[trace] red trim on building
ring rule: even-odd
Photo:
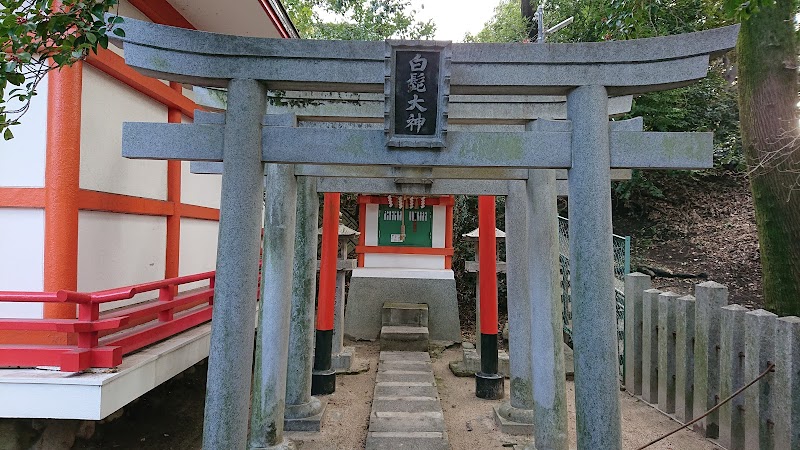
[[[45,186],[44,287],[44,291],[76,290],[78,274],[78,229],[80,158],[80,145],[82,86],[82,62],[48,73],[48,104],[47,108]],[[76,312],[74,304],[44,304],[43,318],[75,318]],[[53,342],[68,343],[69,338],[66,333],[53,332]]]
[[[160,216],[168,216],[174,213],[175,208],[172,202],[148,198],[80,189],[78,197],[78,208],[82,210],[99,211],[106,212],[141,215]]]
[[[452,256],[454,252],[453,248],[438,248],[420,247],[398,246],[372,246],[358,245],[355,250],[358,255],[369,253],[392,254],[406,254],[431,255]]]
[[[219,221],[219,209],[189,204],[180,204],[180,216],[184,218],[215,221]]]
[[[359,229],[358,246],[365,246],[366,232],[366,203],[361,203],[361,195],[358,196],[359,210]],[[357,253],[357,267],[364,267],[364,253]]]
[[[455,202],[455,197],[450,195],[450,199],[454,203],[446,206],[445,227],[445,242],[444,247],[453,250],[453,230],[454,226],[453,211],[453,206]],[[446,255],[445,260],[445,269],[452,269],[452,252],[450,255]]]
[[[0,187],[0,208],[44,208],[45,204],[45,188],[27,188],[5,187]]]
[[[111,76],[132,88],[165,105],[169,108],[179,109],[183,115],[193,118],[197,106],[194,102],[166,84],[154,78],[147,77],[137,72],[125,63],[123,58],[110,50],[100,49],[96,55],[92,54],[87,57],[86,62],[95,68]]]
[[[180,254],[181,222],[181,214],[183,207],[174,208],[172,215],[167,216],[166,233],[165,272],[165,278],[171,278],[179,276]],[[182,161],[167,161],[167,200],[174,205],[181,205],[181,187],[182,179],[181,177]],[[177,108],[168,108],[168,123],[182,123],[182,111]],[[180,83],[170,82],[169,87],[174,91],[182,95],[182,87]]]
[[[358,204],[371,204],[388,205],[388,196],[360,195],[358,198]],[[450,206],[454,205],[454,199],[452,196],[440,197],[427,197],[426,195],[425,200],[426,206]],[[395,199],[402,197],[398,195],[391,196]],[[422,196],[410,196],[408,195],[404,197],[413,197],[418,198]]]
[[[184,17],[166,0],[129,0],[129,3],[145,15],[149,19],[156,23],[177,27],[192,29],[197,29]]]
[[[283,24],[280,20],[277,13],[273,9],[266,0],[259,0],[259,3],[267,14],[270,20],[276,28],[280,35],[284,38],[291,38],[290,34]]]

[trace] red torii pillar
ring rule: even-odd
[[[497,257],[495,228],[496,224],[495,211],[495,196],[478,196],[478,204],[479,238],[478,242],[480,289],[480,316],[479,321],[481,352],[481,370],[476,375],[476,396],[485,399],[499,399],[504,397],[504,377],[498,374],[498,321],[497,276],[496,263]]]
[[[331,358],[334,321],[339,220],[340,202],[340,193],[324,193],[324,199],[320,275],[317,311],[315,352],[312,376],[312,395],[325,395],[335,392],[335,373],[331,365]]]

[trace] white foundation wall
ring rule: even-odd
[[[205,220],[182,218],[181,223],[180,255],[179,274],[183,276],[215,270],[218,234],[218,222]],[[209,285],[207,280],[182,286],[180,291]]]
[[[45,76],[37,87],[38,95],[33,98],[30,104],[30,108],[19,125],[12,126],[11,129],[14,134],[14,139],[7,141],[0,137],[0,187],[43,187],[45,175],[46,142],[47,110],[48,80]],[[12,110],[19,106],[16,102],[10,102],[7,106],[7,110]]]
[[[167,192],[167,166],[166,161],[132,160],[123,158],[121,154],[122,123],[126,121],[141,122],[167,122],[167,108],[162,104],[151,99],[87,64],[84,64],[83,77],[82,108],[80,187],[84,189],[156,199],[166,200]]]
[[[41,292],[44,288],[44,209],[5,208],[0,210],[0,269],[0,291],[26,291]],[[43,318],[43,307],[41,303],[12,303],[0,302],[0,318]]]
[[[423,269],[439,269],[443,270],[445,267],[445,257],[438,255],[395,254],[385,254],[367,253],[364,257],[364,268],[400,268]]]
[[[78,290],[84,292],[102,290],[164,279],[166,246],[166,217],[86,211],[80,211],[79,216],[78,247]],[[101,310],[118,307],[157,297],[157,292],[140,294],[129,301],[106,304]]]
[[[190,171],[190,162],[184,161],[181,166],[181,199],[182,203],[209,207],[219,209],[221,196],[221,176],[210,174],[192,174]]]

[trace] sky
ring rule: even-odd
[[[437,31],[434,39],[441,40],[449,40],[461,42],[467,32],[475,34],[483,28],[484,23],[492,17],[494,8],[501,0],[411,0],[412,5],[418,12],[417,16],[418,20],[426,20],[431,19],[437,24]]]

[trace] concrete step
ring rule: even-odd
[[[423,372],[407,371],[381,371],[377,373],[376,382],[423,382],[435,384],[434,376],[431,372],[421,371]]]
[[[445,450],[450,449],[446,432],[368,432],[365,449],[370,450]]]
[[[432,371],[432,365],[430,362],[412,361],[384,361],[379,365],[378,372],[387,371],[410,371],[414,372],[421,371]],[[408,351],[403,353],[409,353]]]
[[[382,364],[384,361],[396,363],[410,363],[425,362],[430,363],[431,361],[429,352],[416,352],[394,351],[381,351],[379,355],[379,359]]]
[[[384,432],[388,431],[401,432],[442,432],[446,429],[443,414],[441,410],[430,412],[391,412],[373,411],[370,418],[369,427],[369,432]]]
[[[373,399],[372,407],[373,411],[394,412],[442,412],[438,398],[426,397],[406,397],[396,396],[394,397],[379,397]]]
[[[384,304],[382,310],[382,325],[401,326],[415,326],[428,327],[428,304],[393,302]]]
[[[366,449],[375,450],[394,450],[398,449],[421,450],[449,450],[449,443],[429,354],[424,352],[381,351],[366,444]]]
[[[386,325],[381,328],[380,345],[381,351],[427,352],[429,343],[429,332],[427,327],[417,326],[400,326]]]
[[[406,397],[408,396],[438,398],[438,392],[436,386],[430,383],[376,383],[374,394],[375,397],[394,396]]]

